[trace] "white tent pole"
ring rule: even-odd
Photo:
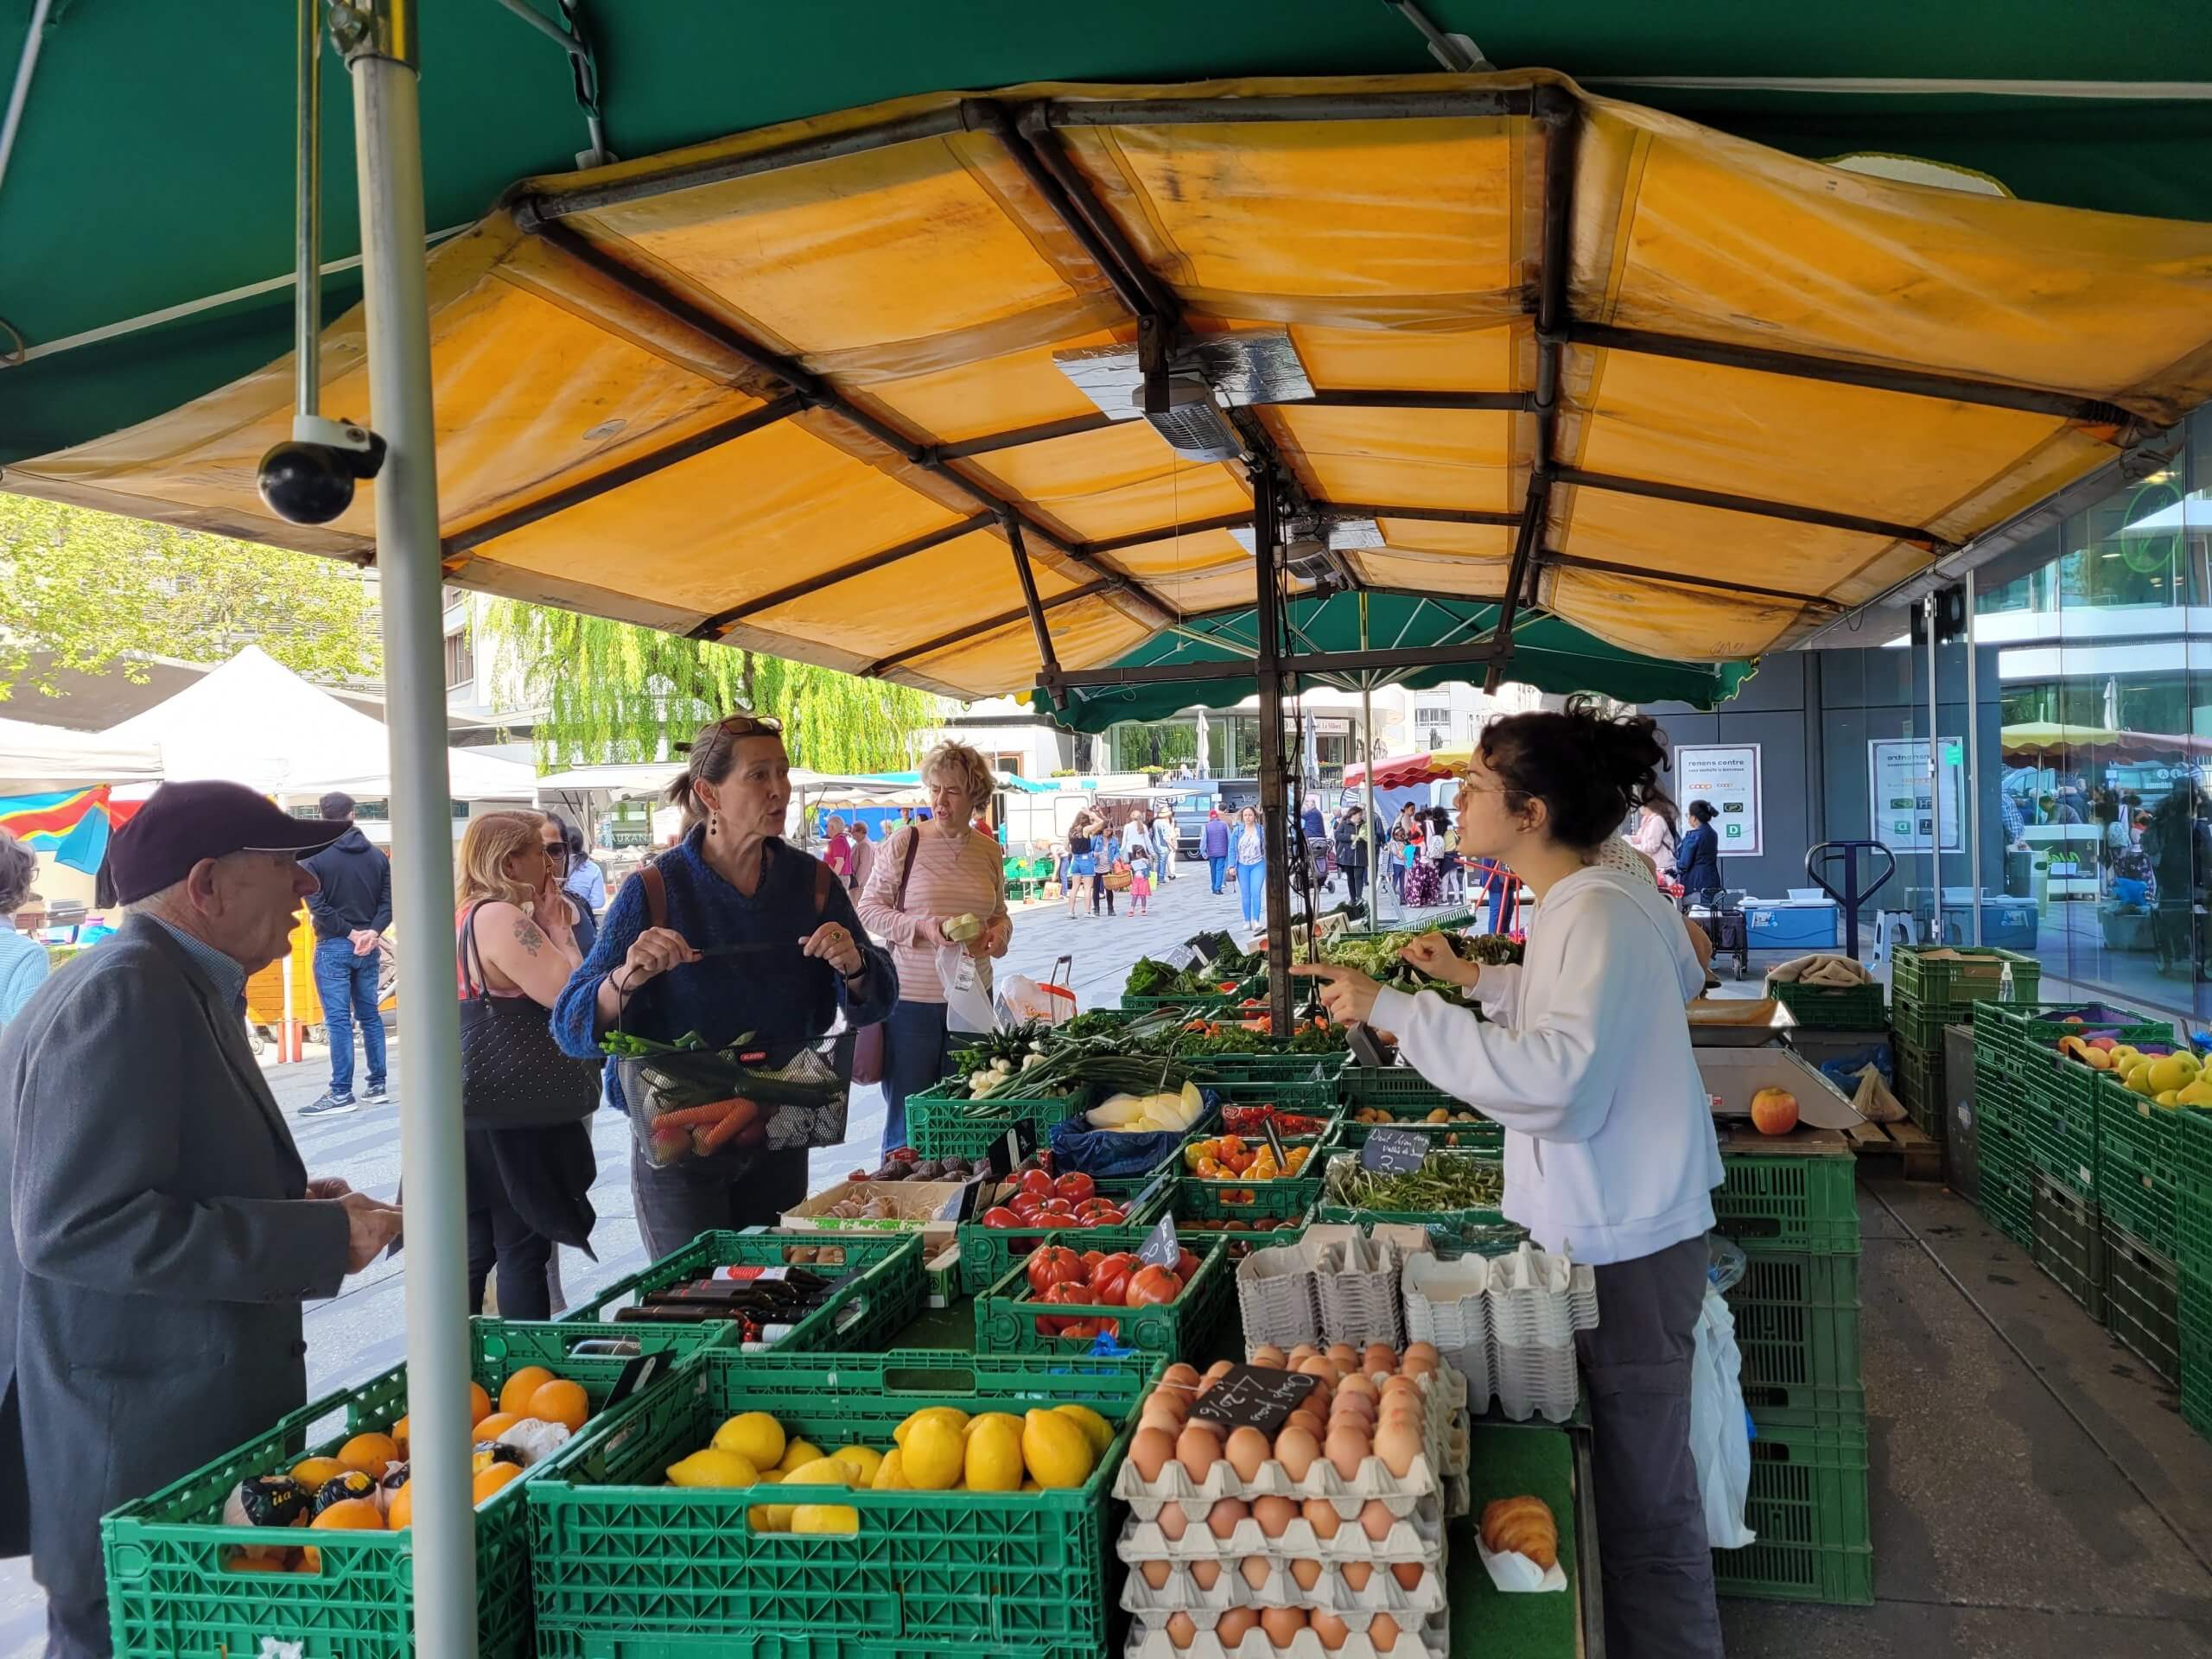
[[[331,6],[332,34],[350,68],[355,119],[372,422],[389,448],[374,489],[391,749],[394,904],[400,983],[407,988],[407,1079],[401,1095],[402,1172],[407,1211],[406,1325],[414,1488],[412,1567],[416,1653],[422,1659],[472,1659],[476,1652],[476,1570],[469,1439],[464,1186],[457,1001],[444,992],[454,981],[452,821],[447,769],[439,537],[413,0],[357,0]]]

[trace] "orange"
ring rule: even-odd
[[[531,1396],[526,1415],[542,1421],[563,1424],[573,1432],[582,1428],[589,1414],[589,1403],[582,1386],[573,1382],[557,1379],[542,1384]]]
[[[311,1529],[340,1530],[385,1530],[385,1518],[371,1499],[347,1498],[333,1503],[315,1516],[310,1524]]]
[[[337,1461],[351,1469],[380,1478],[390,1463],[399,1460],[400,1453],[392,1437],[385,1433],[367,1433],[353,1436],[337,1452]]]
[[[480,1421],[491,1412],[492,1408],[488,1394],[481,1385],[472,1382],[469,1386],[471,1405],[469,1420],[472,1424]]]
[[[497,1440],[499,1435],[523,1420],[523,1414],[502,1411],[491,1414],[474,1425],[471,1438],[472,1445]]]
[[[388,1529],[396,1531],[408,1529],[411,1523],[411,1480],[404,1483],[391,1497],[386,1511],[386,1525]]]
[[[403,1415],[391,1427],[390,1433],[396,1446],[398,1457],[404,1460],[410,1454],[409,1416]]]
[[[327,1480],[346,1471],[348,1467],[335,1458],[315,1457],[303,1459],[291,1469],[291,1478],[311,1496]]]
[[[488,1465],[475,1475],[473,1483],[474,1502],[480,1505],[508,1484],[520,1477],[522,1471],[518,1465],[500,1463]]]
[[[553,1374],[543,1367],[532,1365],[520,1368],[507,1379],[499,1395],[499,1409],[519,1418],[529,1416],[527,1404],[531,1395],[544,1383],[555,1380]]]
[[[287,1551],[280,1548],[269,1550],[244,1548],[229,1552],[225,1562],[226,1570],[233,1573],[260,1573],[289,1571]]]

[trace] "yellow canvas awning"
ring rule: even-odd
[[[1251,602],[1246,461],[1187,460],[1133,409],[1080,384],[1066,354],[1134,342],[1148,302],[1173,312],[1172,356],[1223,335],[1283,339],[1305,385],[1292,397],[1216,381],[1249,452],[1286,469],[1294,518],[1360,529],[1338,543],[1344,575],[1371,589],[1494,601],[1517,575],[1522,601],[1630,652],[1711,662],[1781,647],[2087,473],[2212,395],[2212,226],[2107,215],[1891,182],[1801,161],[1529,71],[1495,75],[1125,88],[1058,86],[918,98],[518,187],[486,219],[429,256],[442,532],[450,580],[970,696],[1027,687],[1040,661],[1008,531],[1018,528],[1062,667],[1107,665],[1185,620]],[[289,432],[289,359],[146,423],[6,469],[3,487],[351,557],[372,552],[370,493],[321,530],[276,520],[254,493],[256,461]],[[326,330],[324,410],[372,422],[358,311]],[[1556,324],[1538,340],[1549,208],[1565,279]]]

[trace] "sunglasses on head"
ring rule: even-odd
[[[724,717],[706,729],[710,732],[724,734],[734,738],[741,738],[750,735],[770,735],[780,737],[784,730],[782,721],[774,717],[738,714]],[[691,741],[672,745],[675,753],[687,753],[696,746]]]

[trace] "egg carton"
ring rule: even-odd
[[[1141,1517],[1150,1520],[1165,1503],[1174,1502],[1193,1515],[1224,1498],[1287,1497],[1301,1503],[1310,1498],[1324,1498],[1345,1519],[1357,1516],[1369,1500],[1379,1500],[1395,1515],[1408,1514],[1421,1500],[1440,1493],[1444,1470],[1423,1449],[1402,1477],[1394,1475],[1380,1457],[1369,1455],[1349,1479],[1324,1457],[1317,1457],[1303,1479],[1294,1479],[1278,1459],[1268,1459],[1252,1478],[1243,1478],[1224,1458],[1211,1465],[1204,1480],[1194,1479],[1182,1464],[1170,1459],[1149,1482],[1126,1458],[1117,1473],[1113,1496],[1128,1503]]]
[[[1382,1538],[1370,1538],[1357,1522],[1340,1524],[1335,1535],[1324,1540],[1302,1515],[1289,1521],[1278,1537],[1268,1538],[1255,1518],[1246,1516],[1225,1538],[1217,1535],[1203,1518],[1190,1523],[1180,1539],[1170,1539],[1156,1518],[1131,1515],[1116,1544],[1120,1558],[1128,1563],[1215,1561],[1233,1571],[1247,1556],[1265,1555],[1287,1560],[1312,1558],[1324,1564],[1425,1562],[1441,1570],[1445,1552],[1445,1497],[1441,1495],[1424,1500],[1410,1513],[1396,1516]]]
[[[1496,1258],[1471,1254],[1448,1262],[1416,1255],[1408,1257],[1400,1281],[1411,1338],[1431,1342],[1440,1350],[1473,1351],[1497,1341],[1556,1346],[1570,1343],[1575,1332],[1595,1327],[1599,1317],[1592,1268],[1523,1243],[1515,1252]]]
[[[1461,1476],[1446,1476],[1442,1503],[1442,1514],[1448,1521],[1465,1518],[1472,1513],[1471,1484],[1470,1478]]]
[[[1324,1567],[1311,1589],[1300,1586],[1290,1569],[1294,1558],[1270,1554],[1223,1566],[1211,1589],[1201,1588],[1187,1564],[1169,1564],[1165,1582],[1155,1588],[1139,1570],[1126,1575],[1120,1605],[1149,1624],[1162,1624],[1173,1611],[1187,1611],[1196,1624],[1210,1628],[1220,1612],[1233,1607],[1319,1609],[1332,1612],[1355,1628],[1363,1629],[1374,1612],[1389,1612],[1402,1624],[1417,1623],[1447,1606],[1444,1563],[1402,1563],[1419,1573],[1412,1587],[1402,1583],[1389,1564],[1372,1567],[1363,1587],[1355,1590],[1345,1578],[1343,1564]],[[1243,1573],[1244,1564],[1256,1559],[1268,1568],[1267,1578],[1256,1586]]]
[[[1376,1649],[1364,1630],[1348,1635],[1337,1649],[1327,1648],[1312,1629],[1299,1631],[1288,1646],[1277,1647],[1263,1630],[1255,1627],[1238,1645],[1224,1646],[1210,1629],[1199,1632],[1186,1649],[1175,1647],[1166,1629],[1133,1626],[1122,1659],[1448,1659],[1450,1649],[1449,1618],[1440,1612],[1416,1629],[1402,1629],[1388,1651]]]
[[[1538,1414],[1553,1422],[1563,1421],[1572,1415],[1580,1397],[1580,1376],[1574,1348],[1517,1348],[1497,1345],[1491,1349],[1492,1390],[1497,1408],[1510,1420],[1523,1421]]]
[[[1316,1261],[1323,1246],[1303,1238],[1297,1243],[1253,1249],[1236,1264],[1236,1282],[1247,1350],[1271,1344],[1287,1351],[1300,1344],[1322,1344]]]
[[[1376,1342],[1401,1351],[1406,1343],[1401,1280],[1406,1263],[1414,1255],[1433,1255],[1433,1244],[1424,1229],[1383,1224],[1368,1236],[1354,1226],[1309,1228],[1305,1243],[1322,1234],[1323,1254],[1318,1261],[1317,1295],[1322,1331],[1327,1344],[1345,1343],[1362,1348]]]

